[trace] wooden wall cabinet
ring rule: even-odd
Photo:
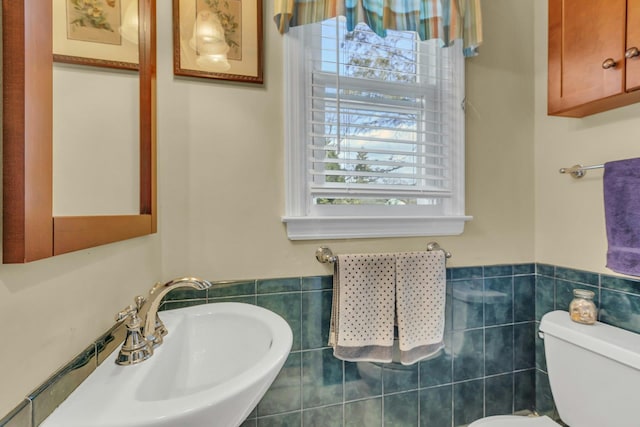
[[[581,117],[627,105],[640,101],[640,17],[640,0],[549,0],[548,80],[548,115]]]

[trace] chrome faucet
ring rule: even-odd
[[[151,357],[154,348],[162,344],[163,338],[168,332],[157,313],[164,296],[172,290],[185,287],[203,290],[213,286],[210,282],[202,279],[191,277],[185,277],[172,280],[166,283],[156,283],[149,291],[147,297],[139,296],[135,297],[135,305],[130,305],[116,316],[117,321],[126,320],[127,336],[115,363],[122,365],[132,365],[143,361]]]
[[[175,289],[188,287],[200,290],[208,289],[213,285],[208,281],[192,277],[185,277],[183,278],[175,279],[163,284],[159,282],[154,285],[150,290],[146,299],[147,303],[143,305],[139,312],[140,319],[143,319],[144,325],[142,330],[144,338],[155,346],[162,344],[163,338],[167,333],[166,329],[159,318],[157,314],[162,299],[166,294]]]

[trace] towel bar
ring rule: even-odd
[[[604,164],[595,165],[587,166],[583,166],[578,164],[568,168],[563,168],[559,169],[559,173],[563,174],[567,173],[571,175],[575,179],[581,178],[585,175],[587,170],[599,169],[604,168]]]
[[[315,256],[318,262],[323,263],[334,263],[337,257],[333,253],[330,248],[326,247],[321,247],[316,250]],[[451,258],[452,254],[444,249],[436,242],[428,242],[426,251],[434,251],[439,250],[444,252],[446,258]]]
[[[444,249],[440,247],[440,245],[436,242],[431,242],[427,244],[427,251],[434,251],[439,250],[444,252],[445,256],[445,258],[451,258],[452,254]]]
[[[336,257],[334,256],[332,250],[327,247],[321,247],[316,250],[316,259],[321,263],[333,263],[336,261]]]

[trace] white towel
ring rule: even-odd
[[[329,345],[334,348],[334,356],[342,360],[353,361],[391,362],[392,356],[395,298],[395,257],[391,254],[356,254],[354,255],[338,255],[335,263],[333,299],[329,340]]]
[[[409,365],[433,355],[445,346],[443,340],[445,318],[446,286],[446,259],[443,251],[436,251],[400,253],[396,255],[396,304],[400,354],[400,360],[403,365]]]

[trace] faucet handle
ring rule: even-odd
[[[136,318],[137,319],[139,323],[139,319],[137,315],[138,313],[138,307],[131,305],[129,305],[123,310],[117,313],[115,319],[118,322],[131,318],[131,321],[127,322],[127,326],[128,325],[135,322]]]
[[[116,315],[116,321],[124,321],[127,329],[127,335],[115,362],[120,365],[128,365],[135,364],[147,359],[153,354],[153,350],[152,346],[144,337],[141,330],[142,322],[138,315],[138,301],[136,301],[136,306],[130,305]]]
[[[134,298],[134,301],[138,311],[139,311],[147,300],[146,298],[141,295],[139,295]]]
[[[126,324],[136,323],[137,318],[139,322],[138,313],[144,303],[146,302],[146,298],[142,296],[136,296],[134,299],[135,305],[129,305],[124,309],[118,313],[115,318],[117,322],[122,321],[130,317],[132,319]]]

